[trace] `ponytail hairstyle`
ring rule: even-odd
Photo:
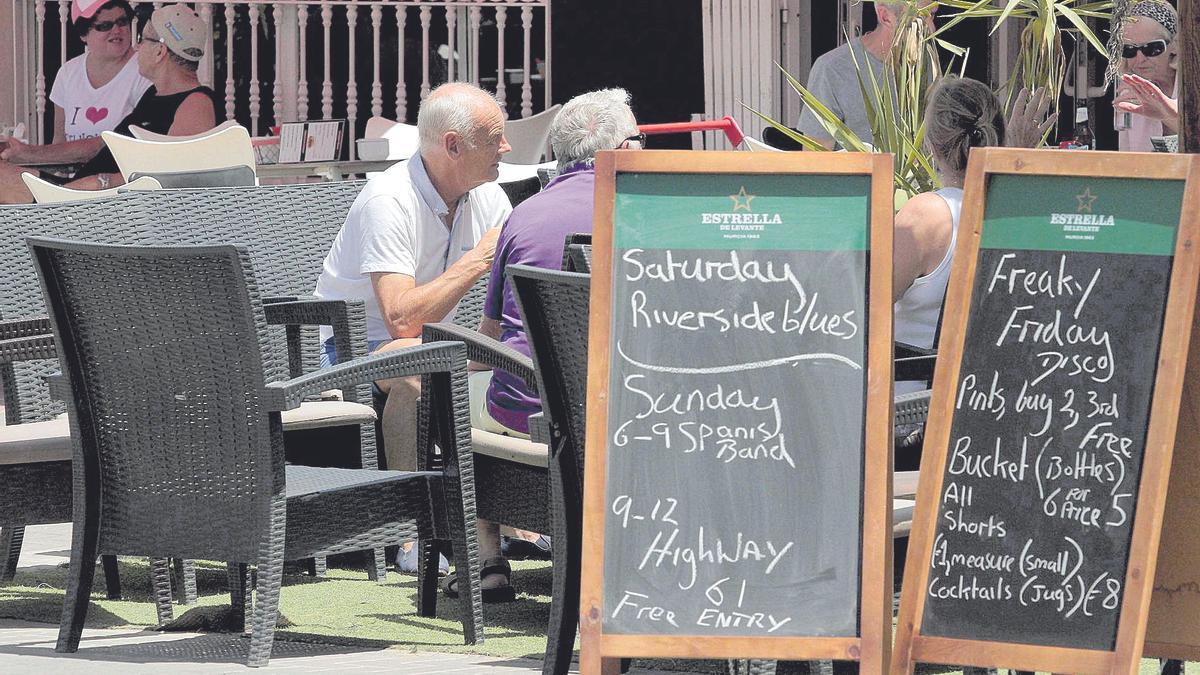
[[[925,142],[934,155],[940,170],[948,174],[960,175],[965,171],[971,147],[1003,146],[1005,139],[1005,123],[1001,104],[988,86],[974,79],[946,75],[935,84],[929,96],[926,112]]]

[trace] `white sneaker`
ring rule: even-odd
[[[402,547],[397,555],[396,563],[400,572],[405,573],[415,573],[418,571],[420,543],[414,542],[407,550]],[[444,555],[439,554],[439,560],[438,567],[439,575],[446,575],[449,571],[449,563]]]

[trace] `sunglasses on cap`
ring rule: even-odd
[[[629,143],[637,143],[639,148],[645,148],[646,144],[646,133],[639,133],[623,140],[622,145]]]
[[[1135,58],[1139,51],[1147,57],[1155,57],[1161,55],[1166,49],[1167,44],[1165,40],[1159,39],[1143,44],[1122,44],[1122,56],[1127,59]]]
[[[106,33],[110,31],[115,27],[128,27],[131,23],[131,19],[127,16],[125,16],[114,20],[97,22],[92,24],[90,29],[102,33]]]

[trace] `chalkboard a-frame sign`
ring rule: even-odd
[[[911,673],[918,662],[1083,673],[1135,673],[1142,653],[1196,297],[1200,161],[1195,156],[990,149],[972,152],[947,299],[891,672]]]
[[[891,360],[892,356],[891,239],[892,180],[890,155],[617,151],[598,155],[590,334],[581,607],[581,673],[615,672],[622,657],[859,659],[868,673],[885,669],[891,644]]]

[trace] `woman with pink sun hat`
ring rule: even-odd
[[[54,142],[71,141],[99,136],[102,131],[111,130],[131,111],[152,83],[138,72],[132,35],[133,10],[126,0],[73,0],[71,7],[71,20],[74,30],[86,47],[84,54],[71,59],[62,66],[55,77],[49,97],[54,106]]]

